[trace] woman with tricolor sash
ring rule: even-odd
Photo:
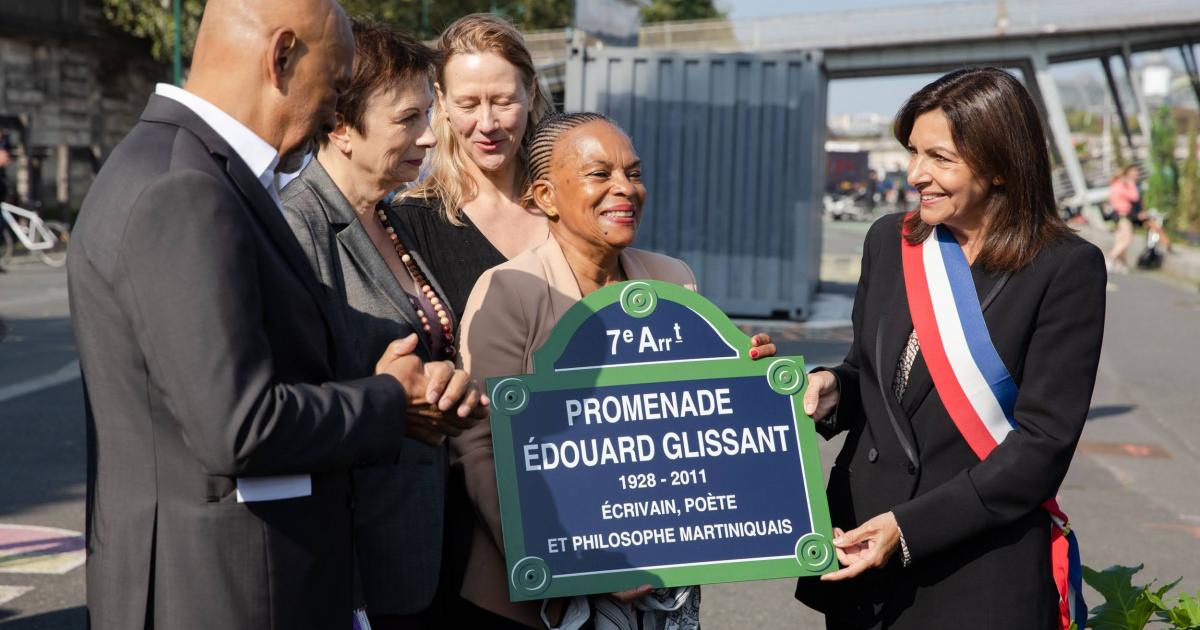
[[[1070,231],[1056,213],[1046,141],[1033,100],[1014,76],[997,68],[971,68],[948,73],[913,95],[898,113],[894,135],[911,152],[907,182],[921,193],[919,211],[887,216],[874,223],[866,238],[853,313],[854,340],[843,364],[813,371],[804,405],[826,439],[845,431],[845,442],[830,474],[828,492],[840,570],[819,579],[800,579],[796,598],[825,613],[829,628],[880,628],[1065,629],[1087,617],[1080,593],[1079,547],[1057,497],[1088,413],[1098,364],[1104,324],[1106,274],[1102,252]]]

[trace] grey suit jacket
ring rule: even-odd
[[[424,360],[430,360],[430,341],[406,295],[375,247],[354,210],[316,158],[281,192],[285,215],[321,283],[334,335],[337,378],[355,378],[371,374],[378,358],[390,342],[416,331],[421,341],[416,353]],[[447,456],[445,447],[433,448],[410,438],[395,465],[374,465],[354,469],[354,533],[363,594],[371,614],[411,614],[427,608],[436,590],[440,570]],[[412,254],[440,295],[444,295],[418,255]],[[392,216],[391,224],[401,230],[401,223]],[[402,241],[413,242],[401,231]]]
[[[394,457],[403,445],[405,396],[398,382],[387,375],[333,383],[332,337],[319,285],[274,201],[234,151],[192,111],[171,100],[154,95],[136,127],[113,152],[90,189],[71,240],[68,265],[71,312],[85,384],[88,447],[87,504],[87,584],[90,628],[121,630],[149,627],[191,630],[320,630],[348,626],[353,601],[349,467],[360,460]],[[293,499],[239,504],[234,488],[237,477],[312,473],[312,495]]]

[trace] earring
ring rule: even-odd
[[[558,213],[555,208],[551,207],[552,208],[547,208],[543,210],[544,214],[550,219],[555,219],[558,217]]]

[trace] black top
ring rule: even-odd
[[[916,356],[905,392],[898,402],[891,390],[897,361],[913,327],[904,284],[901,242],[901,213],[892,213],[878,220],[867,234],[863,249],[862,272],[853,306],[854,338],[844,363],[833,368],[841,388],[835,421],[817,425],[826,438],[844,430],[848,434],[829,474],[827,493],[832,524],[846,530],[891,510],[902,532],[913,563],[904,569],[895,557],[887,566],[849,581],[832,583],[801,577],[796,596],[825,613],[828,628],[916,630],[970,626],[976,630],[1057,629],[1058,600],[1050,564],[1050,520],[1040,504],[1055,496],[1065,476],[1091,404],[1104,329],[1106,276],[1103,252],[1074,234],[1045,246],[1032,262],[1006,276],[975,266],[970,272],[992,343],[1018,388],[1014,416],[1018,427],[981,461],[958,431],[932,379],[922,350]]]
[[[413,238],[410,247],[420,254],[432,274],[440,283],[454,313],[456,321],[461,322],[467,300],[474,285],[484,271],[507,261],[506,257],[492,245],[465,213],[461,214],[462,226],[452,225],[442,214],[440,201],[435,199],[405,198],[394,206],[396,216]]]

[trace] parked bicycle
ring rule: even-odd
[[[66,224],[58,221],[45,221],[35,212],[0,201],[0,215],[7,226],[0,226],[2,233],[0,240],[0,267],[6,266],[11,262],[18,244],[37,255],[44,264],[53,267],[62,267],[66,261],[69,230]]]

